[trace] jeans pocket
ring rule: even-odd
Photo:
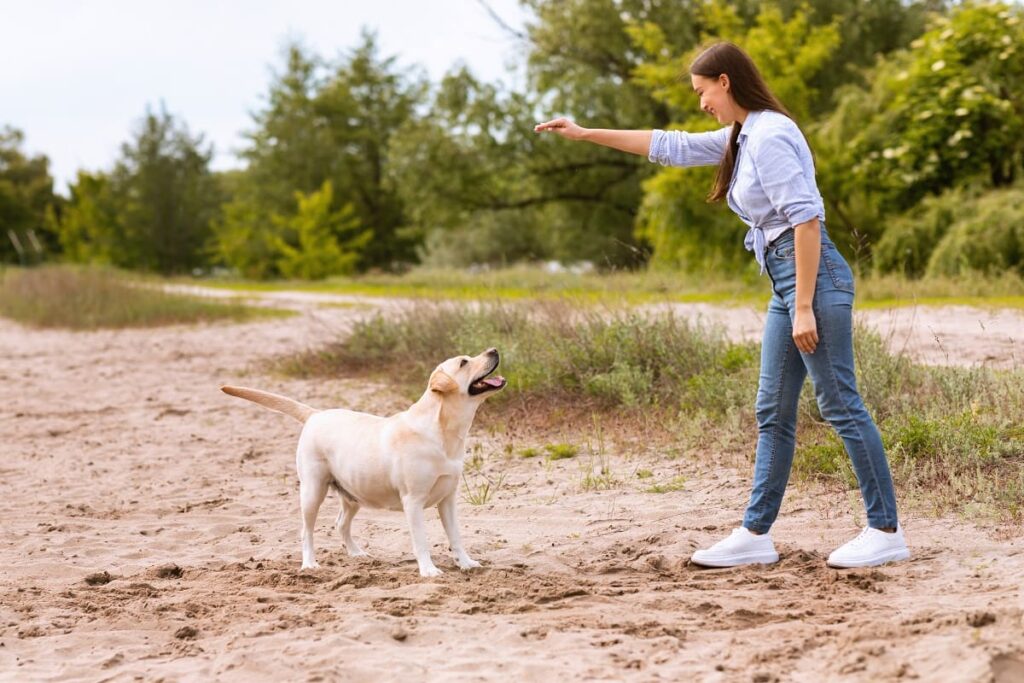
[[[776,257],[785,260],[795,260],[795,245],[792,242],[776,247],[772,251]]]
[[[822,250],[822,258],[830,277],[832,284],[836,289],[852,293],[854,292],[854,286],[853,273],[847,262],[833,245],[829,245]]]

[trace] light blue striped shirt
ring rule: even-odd
[[[807,142],[797,125],[788,117],[778,112],[765,110],[749,112],[738,136],[738,156],[727,196],[727,204],[749,227],[745,242],[746,249],[753,251],[763,274],[765,253],[768,244],[796,225],[817,218],[824,224],[824,204],[816,183],[813,159]],[[700,133],[654,130],[648,156],[651,162],[680,167],[718,165],[725,153],[732,130],[730,126],[716,131]]]

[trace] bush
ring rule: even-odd
[[[931,276],[953,276],[973,271],[988,275],[995,275],[1008,269],[1024,275],[1024,186],[990,192],[979,198],[951,228],[932,253],[926,272]]]
[[[321,351],[289,360],[290,369],[305,374],[376,370],[407,374],[421,392],[423,380],[436,363],[459,352],[475,353],[492,345],[499,349],[509,388],[494,400],[502,403],[517,395],[529,403],[530,413],[560,432],[565,429],[565,402],[609,418],[635,409],[646,429],[693,441],[698,452],[750,456],[756,431],[752,408],[758,381],[758,347],[754,344],[731,344],[717,333],[669,315],[581,307],[576,301],[564,300],[515,305],[489,304],[455,306],[420,302],[392,318],[374,317],[356,325],[350,338]],[[1024,508],[1024,372],[922,366],[888,350],[884,339],[869,329],[857,327],[854,337],[859,389],[883,436],[896,482],[902,493],[917,494],[937,510],[977,508],[988,514],[1018,516]],[[821,478],[845,488],[856,488],[856,479],[841,439],[820,417],[809,381],[801,400],[800,431],[793,472],[802,478]],[[550,447],[521,451],[522,457],[567,457]]]
[[[913,277],[929,276],[935,277],[971,274],[997,275],[1009,270],[1024,275],[1024,184],[1008,188],[983,192],[978,189],[965,188],[953,189],[939,196],[927,198],[918,206],[895,219],[874,248],[873,254],[876,270],[881,273],[898,272]]]
[[[939,196],[929,197],[907,212],[894,218],[872,251],[875,269],[881,273],[897,272],[912,277],[920,277],[924,275],[933,250],[962,213],[964,204],[973,200],[975,196],[964,190],[956,189]]]

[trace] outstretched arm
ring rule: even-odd
[[[565,118],[557,118],[550,121],[535,125],[535,132],[552,132],[570,140],[583,140],[622,151],[643,156],[648,156],[652,135],[652,130],[630,130],[592,129],[584,128]]]

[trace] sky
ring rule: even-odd
[[[169,112],[214,145],[213,169],[222,170],[241,166],[233,151],[245,144],[239,133],[251,127],[251,112],[261,109],[274,72],[282,68],[284,46],[295,39],[318,56],[334,60],[358,45],[363,27],[376,30],[381,56],[395,55],[399,66],[421,65],[435,82],[458,61],[464,61],[478,78],[519,86],[522,81],[523,46],[502,29],[477,0],[222,0],[159,2],[152,0],[0,0],[0,126],[10,125],[25,133],[24,152],[47,155],[57,191],[64,193],[78,170],[109,170],[149,105],[157,111],[162,101]],[[528,17],[516,0],[488,0],[488,6],[512,27],[521,28]]]

